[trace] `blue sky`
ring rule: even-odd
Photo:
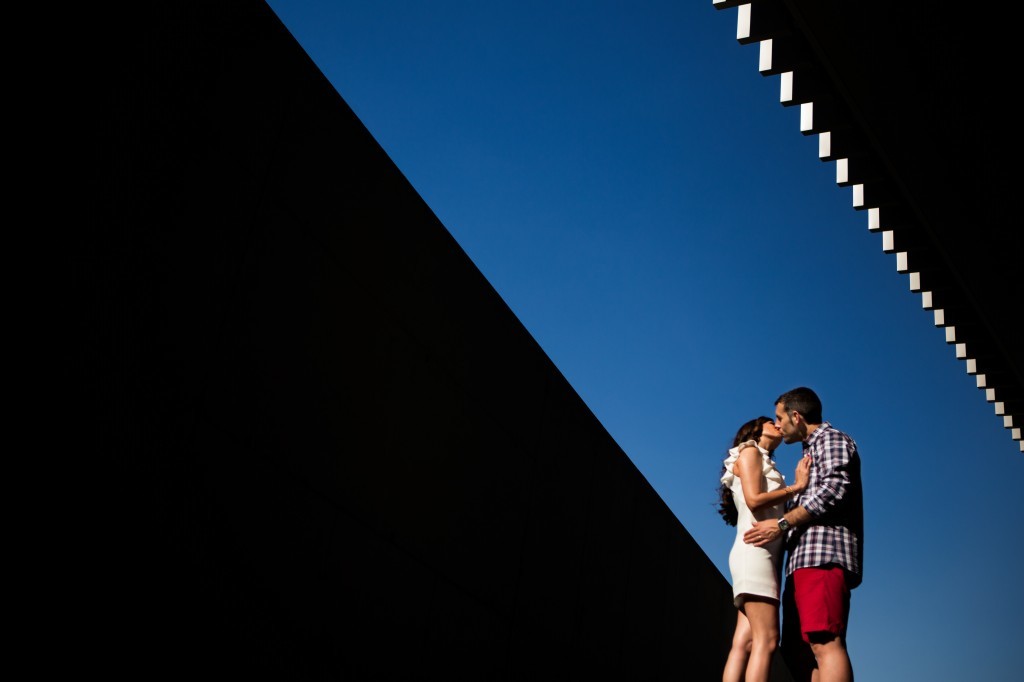
[[[799,384],[813,387],[823,399],[825,418],[854,437],[862,453],[866,511],[865,583],[854,592],[849,645],[858,679],[879,682],[1016,678],[1024,591],[1017,531],[1006,531],[1019,506],[1010,486],[1024,474],[1024,456],[921,303],[852,202],[851,190],[835,185],[835,167],[817,159],[817,139],[799,133],[799,111],[778,104],[779,79],[757,73],[757,47],[736,42],[736,10],[715,10],[710,0],[537,2],[270,0],[270,5],[485,276],[726,578],[733,529],[723,524],[714,507],[720,461],[740,422],[771,412],[776,395]],[[800,449],[782,445],[775,458],[790,480]]]

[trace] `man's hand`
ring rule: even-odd
[[[766,545],[781,536],[781,532],[778,527],[778,521],[773,519],[756,522],[752,528],[745,532],[743,538],[743,542],[759,547]]]

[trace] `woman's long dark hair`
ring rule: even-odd
[[[760,416],[745,423],[740,427],[735,436],[731,447],[735,447],[744,442],[750,440],[759,441],[762,434],[763,424],[775,421],[767,416]],[[727,525],[736,526],[738,519],[738,513],[731,490],[727,485],[721,484],[719,494],[720,499],[718,511]],[[724,464],[721,469],[720,476],[726,472]]]

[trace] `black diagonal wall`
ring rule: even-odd
[[[90,544],[89,616],[92,665],[108,676],[222,675],[284,679],[586,679],[597,675],[635,679],[718,679],[735,618],[727,582],[569,385],[264,2],[221,1],[134,8],[108,24],[95,86],[101,114],[93,151],[98,184],[75,272],[88,321],[80,336],[104,478],[93,503],[105,513]]]

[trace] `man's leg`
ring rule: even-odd
[[[836,565],[826,567],[798,569],[794,574],[794,598],[800,618],[802,639],[810,645],[818,670],[812,677],[813,682],[853,682],[853,670],[845,644],[850,604],[850,594],[844,570]]]
[[[808,644],[803,638],[800,618],[795,599],[795,588],[792,575],[786,581],[782,603],[782,630],[780,651],[785,662],[796,682],[811,682],[816,668],[815,658]]]
[[[815,682],[853,682],[853,669],[843,639],[838,636],[833,636],[825,641],[817,641],[826,638],[813,636],[810,646],[818,665],[818,674]]]

